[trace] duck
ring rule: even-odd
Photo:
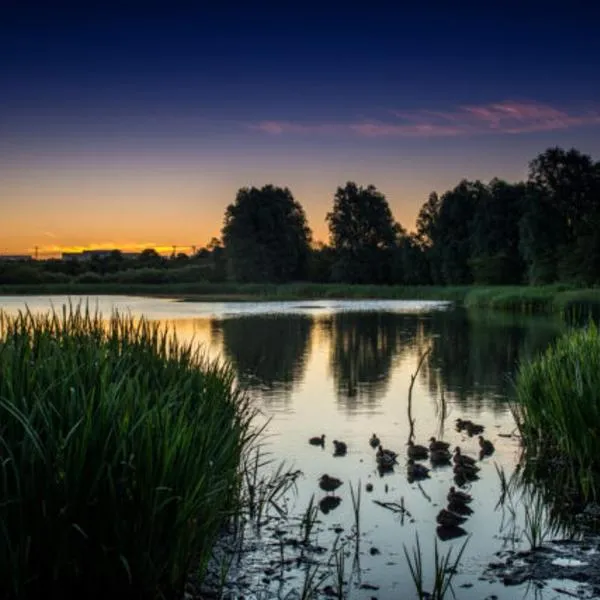
[[[439,449],[437,450],[431,450],[429,458],[432,463],[440,465],[443,464],[450,463],[452,456],[448,450]]]
[[[319,507],[321,511],[325,514],[327,514],[331,511],[337,508],[340,504],[342,500],[340,497],[334,495],[332,496],[328,495],[324,497],[319,501]]]
[[[334,450],[334,456],[342,456],[346,455],[347,451],[347,445],[344,441],[333,440]]]
[[[471,437],[475,435],[480,434],[484,432],[484,426],[469,422],[469,423],[466,427],[467,434]]]
[[[449,511],[463,516],[470,515],[474,512],[468,505],[455,500],[449,502],[447,507]]]
[[[327,474],[322,474],[319,480],[319,487],[324,491],[328,493],[334,491],[344,483],[341,480],[335,477],[332,477]]]
[[[379,447],[381,443],[380,440],[375,433],[373,433],[369,441],[370,446],[375,449]]]
[[[458,527],[467,520],[466,517],[461,516],[449,511],[445,509],[441,509],[437,515],[436,520],[438,524],[444,527]]]
[[[464,492],[458,490],[453,486],[451,486],[448,493],[447,498],[448,502],[459,502],[463,504],[469,504],[472,500],[472,496]]]
[[[459,446],[456,446],[454,452],[453,460],[455,464],[466,465],[475,465],[477,459],[462,454]]]
[[[320,435],[322,436],[317,436],[309,438],[309,444],[317,446],[324,446],[325,442],[325,434]]]
[[[482,435],[479,435],[479,441],[480,451],[482,455],[487,456],[491,455],[495,449],[493,443],[489,440],[485,439]]]
[[[384,449],[381,444],[378,446],[377,457],[378,457],[382,455],[386,455],[394,459],[396,459],[398,455],[397,453],[388,449]]]
[[[472,425],[473,423],[472,422],[468,420],[464,420],[460,418],[455,419],[456,429],[459,431],[465,430],[468,425]]]
[[[388,471],[393,468],[395,464],[397,464],[396,458],[390,454],[384,454],[386,453],[380,454],[378,452],[375,458],[377,462],[377,468],[381,471]]]
[[[434,451],[441,450],[448,451],[450,446],[450,444],[436,439],[435,437],[431,437],[429,440],[429,447],[430,451]]]
[[[474,465],[469,466],[467,465],[455,464],[453,470],[454,474],[460,478],[469,481],[477,480],[479,478],[477,473],[480,469]]]
[[[429,469],[423,465],[415,462],[412,458],[407,461],[407,473],[409,478],[414,479],[423,479],[429,477]]]
[[[413,459],[428,459],[428,450],[425,446],[413,444],[415,443],[411,440],[407,443],[408,449],[407,453],[409,457]]]

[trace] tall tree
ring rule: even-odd
[[[222,236],[227,257],[229,276],[236,280],[263,282],[269,281],[280,282],[304,278],[309,254],[311,235],[303,208],[293,197],[289,189],[268,185],[261,188],[243,188],[238,191],[235,202],[227,207],[222,232]]]
[[[523,276],[524,266],[519,247],[519,222],[524,209],[526,186],[521,183],[512,185],[495,177],[483,190],[476,205],[473,223],[471,265],[474,279],[477,283],[498,284],[521,283]]]
[[[600,168],[590,157],[574,149],[566,151],[554,146],[538,156],[530,163],[529,176],[530,191],[528,205],[522,224],[524,253],[527,257],[531,280],[579,279],[590,282],[598,279],[596,266],[600,258],[600,247],[595,242],[600,221]]]
[[[427,262],[429,274],[428,278],[434,283],[443,283],[443,277],[441,269],[441,232],[439,228],[439,222],[440,200],[436,192],[432,192],[429,196],[427,201],[422,206],[417,217],[416,224],[416,233],[415,240],[419,245]]]
[[[398,227],[395,223],[385,196],[372,185],[363,187],[349,181],[343,188],[339,187],[335,193],[333,208],[326,217],[329,226],[331,245],[336,253],[336,260],[333,269],[333,279],[350,283],[383,283],[389,281],[391,253],[395,243]]]
[[[476,206],[481,197],[487,193],[484,185],[480,181],[471,182],[463,179],[455,188],[444,193],[440,200],[440,206],[437,219],[435,245],[439,244],[437,253],[440,261],[440,270],[445,284],[468,284],[472,282],[472,273],[470,264],[472,225]]]

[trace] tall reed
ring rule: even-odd
[[[589,468],[597,471],[600,467],[600,436],[597,431],[600,420],[600,335],[595,324],[591,321],[586,327],[571,331],[547,349],[545,353],[532,362],[521,365],[516,382],[516,401],[513,406],[513,411],[528,452],[551,458],[572,466],[577,472],[580,485],[589,487]],[[587,493],[594,493],[593,489],[587,489]]]
[[[181,344],[173,333],[153,323],[113,314],[107,322],[86,308],[70,306],[38,317],[27,311],[13,317],[0,312],[0,597],[38,598],[52,593],[96,598],[119,594],[134,598],[181,598],[187,573],[194,564],[205,561],[226,518],[237,511],[241,460],[257,434],[252,425],[255,413],[247,397],[236,388],[233,371],[227,366],[209,361],[196,347]]]

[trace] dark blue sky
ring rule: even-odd
[[[4,0],[0,17],[0,203],[27,205],[29,211],[54,204],[58,214],[71,208],[83,185],[92,200],[123,198],[134,204],[147,196],[147,183],[160,167],[176,169],[187,183],[181,197],[164,196],[184,213],[194,206],[209,220],[200,236],[218,232],[221,214],[239,185],[273,182],[289,186],[307,209],[316,233],[324,232],[323,218],[336,186],[349,177],[377,185],[387,194],[397,216],[409,228],[428,191],[465,177],[522,177],[528,160],[549,145],[574,145],[597,156],[600,149],[600,9],[593,2],[547,3],[468,3],[463,9],[456,3],[359,3],[355,9],[323,3],[259,4],[198,3],[193,10],[178,2],[80,4]],[[158,230],[142,231],[137,224],[131,238],[157,238]],[[50,226],[42,215],[30,234]],[[108,178],[113,182],[109,193],[99,184]],[[110,233],[97,231],[94,240],[98,243]],[[170,188],[165,179],[153,188]],[[74,216],[70,227],[81,231]],[[65,227],[57,237],[70,237]]]

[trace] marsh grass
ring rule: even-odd
[[[307,546],[310,541],[310,538],[317,520],[319,509],[318,505],[315,502],[315,497],[313,493],[302,516],[300,523],[300,527],[302,539],[302,543]]]
[[[180,598],[191,566],[205,564],[223,523],[240,510],[240,463],[258,435],[252,424],[256,414],[247,397],[236,388],[233,371],[226,365],[210,361],[195,346],[181,344],[173,333],[155,324],[115,314],[107,321],[81,307],[67,307],[38,317],[26,311],[15,317],[0,313],[0,507],[0,595],[4,598],[36,598],[54,593],[94,598],[126,593],[131,598]]]
[[[436,537],[434,547],[433,582],[433,587],[431,592],[425,591],[425,583],[424,560],[420,544],[418,533],[416,536],[416,542],[412,549],[412,558],[404,544],[403,546],[404,552],[411,575],[412,580],[419,599],[443,600],[449,590],[454,596],[454,592],[451,584],[454,577],[470,536],[462,544],[454,558],[452,546],[447,553],[440,553]]]
[[[520,366],[516,381],[516,400],[512,405],[513,413],[529,455],[544,460],[553,460],[556,466],[566,466],[572,469],[574,477],[587,497],[595,497],[598,491],[592,484],[595,480],[594,473],[600,471],[600,437],[597,432],[600,421],[600,335],[595,324],[591,321],[586,327],[574,330],[560,338],[535,360]]]

